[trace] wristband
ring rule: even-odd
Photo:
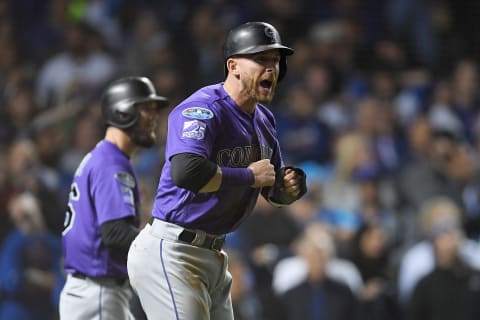
[[[231,185],[250,186],[254,183],[255,180],[254,175],[252,170],[248,168],[241,168],[221,167],[222,173],[222,185],[226,185],[231,186]]]

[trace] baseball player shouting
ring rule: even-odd
[[[223,320],[233,319],[232,305],[230,296],[231,276],[227,270],[227,257],[222,248],[226,234],[235,229],[251,212],[260,193],[275,206],[290,204],[301,197],[306,191],[306,176],[300,168],[285,167],[277,139],[273,114],[262,104],[271,102],[277,83],[286,75],[286,56],[293,54],[294,50],[282,44],[278,32],[272,25],[261,22],[250,22],[242,25],[230,31],[224,45],[225,70],[227,75],[225,82],[204,87],[179,104],[169,115],[165,165],[162,172],[152,213],[153,219],[140,233],[133,242],[128,255],[128,271],[132,286],[138,294],[144,310],[150,319],[196,320],[200,319]]]
[[[107,127],[105,136],[90,153],[85,156],[75,173],[70,193],[63,234],[63,248],[65,260],[65,270],[68,274],[66,283],[61,293],[59,310],[61,319],[70,320],[100,319],[105,320],[134,319],[128,307],[132,292],[127,278],[126,261],[128,249],[132,241],[138,233],[139,217],[139,187],[129,159],[137,147],[152,147],[156,141],[155,133],[157,129],[159,109],[168,106],[165,98],[157,95],[153,86],[149,79],[140,77],[126,77],[113,82],[106,90],[102,99],[102,114]]]

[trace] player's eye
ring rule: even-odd
[[[278,64],[280,60],[280,57],[276,56],[259,55],[254,58],[254,59],[256,62],[263,65],[268,64]]]

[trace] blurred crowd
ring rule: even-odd
[[[288,208],[274,209],[260,200],[253,215],[237,230],[227,236],[230,270],[234,278],[232,297],[237,320],[480,319],[480,163],[479,28],[480,5],[474,1],[382,0],[46,0],[0,0],[0,320],[8,319],[9,310],[22,310],[26,319],[54,319],[63,278],[60,240],[72,174],[84,155],[100,140],[104,133],[99,104],[100,93],[109,81],[124,75],[150,76],[160,94],[169,97],[173,106],[199,87],[224,80],[221,46],[227,29],[249,20],[268,21],[280,31],[282,41],[297,51],[288,60],[288,75],[279,85],[271,108],[276,115],[279,137],[287,162],[307,171],[309,194]],[[133,161],[142,185],[143,221],[147,221],[163,161],[163,142],[155,149],[138,152]],[[160,136],[165,137],[166,123],[162,124]]]

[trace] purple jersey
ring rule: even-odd
[[[246,168],[250,163],[263,159],[270,159],[276,170],[284,166],[276,134],[274,118],[271,112],[259,103],[253,115],[242,110],[228,95],[220,83],[200,89],[175,108],[169,115],[166,148],[166,161],[161,175],[152,215],[157,218],[189,228],[202,230],[215,234],[223,234],[234,230],[244,218],[250,214],[255,205],[260,189],[255,189],[247,186],[221,185],[218,191],[210,193],[196,193],[174,185],[170,172],[170,158],[178,153],[194,153],[212,161],[222,167]]]
[[[127,255],[108,250],[102,241],[100,227],[104,222],[127,217],[134,217],[133,221],[138,227],[137,207],[139,203],[138,183],[131,164],[127,156],[119,150],[117,146],[103,139],[90,153],[85,156],[75,173],[71,189],[63,234],[63,252],[65,259],[65,270],[69,273],[79,272],[91,277],[127,277],[126,261]]]

